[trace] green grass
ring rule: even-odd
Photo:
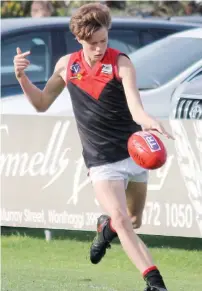
[[[81,291],[143,291],[145,285],[139,273],[123,252],[118,240],[113,243],[112,248],[102,262],[96,266],[91,264],[88,257],[89,247],[95,233],[70,231],[55,231],[54,239],[49,242],[45,242],[42,230],[32,230],[18,229],[19,233],[16,230],[7,232],[3,231],[1,239],[2,249],[2,291]],[[160,268],[170,291],[202,291],[202,248],[201,239],[174,238],[153,236],[142,236],[155,258],[156,263]]]

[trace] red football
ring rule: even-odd
[[[161,139],[154,134],[146,131],[140,131],[131,135],[128,140],[128,150],[129,154],[136,164],[148,170],[157,169],[163,166],[165,163],[167,159],[167,152],[165,147]]]

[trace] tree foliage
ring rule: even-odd
[[[104,3],[108,5],[112,11],[112,14],[117,14],[125,16],[130,15],[148,15],[146,14],[157,16],[166,16],[181,15],[185,14],[185,7],[189,3],[186,1],[120,1],[126,4],[119,6],[114,3],[119,1],[106,1],[102,0],[100,1],[94,1]],[[30,9],[32,1],[1,1],[1,18],[16,17],[26,17],[30,16]],[[80,7],[82,4],[91,2],[93,1],[49,1],[52,3],[54,11],[53,16],[60,16],[71,15],[72,11],[76,8]]]
[[[15,17],[29,17],[30,15],[30,10],[32,2],[33,1],[1,1],[1,16],[2,18]],[[53,15],[56,16],[64,16],[69,14],[72,7],[78,7],[82,5],[82,3],[88,2],[90,1],[48,1],[52,3],[54,11]]]

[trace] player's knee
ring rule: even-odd
[[[120,229],[124,229],[128,228],[128,224],[130,224],[130,220],[127,214],[123,214],[120,210],[116,210],[111,216],[113,226],[117,232]]]
[[[134,229],[137,229],[141,227],[142,223],[142,217],[140,216],[132,216],[131,219],[132,224]]]

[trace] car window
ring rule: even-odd
[[[2,41],[1,54],[1,82],[2,86],[16,85],[18,82],[15,77],[14,72],[13,59],[16,54],[16,48],[19,47],[24,52],[30,50],[32,54],[27,57],[30,61],[30,66],[26,69],[26,73],[29,78],[34,82],[44,82],[48,80],[51,62],[50,59],[50,36],[48,32],[38,32],[36,33],[32,33],[16,36]]]
[[[81,48],[81,47],[80,43],[76,40],[74,35],[69,31],[67,31],[66,33],[65,31],[66,46],[67,50],[67,54],[75,52],[80,50]]]
[[[196,80],[200,78],[201,78],[202,74],[202,70],[199,71],[199,72],[190,78],[189,78],[188,82],[191,82]],[[201,86],[202,86],[202,85],[201,84]]]
[[[142,45],[146,45],[150,43],[151,43],[156,39],[154,34],[149,31],[143,31],[140,33],[141,43]]]
[[[158,29],[149,29],[147,30],[142,30],[140,33],[141,45],[144,46],[162,38],[167,36],[172,33],[174,33],[174,31]]]
[[[122,30],[110,30],[109,33],[109,37],[108,46],[112,48],[118,49],[124,53],[128,54],[135,51],[140,47],[138,34],[133,31],[130,31],[124,30],[124,34]],[[77,51],[81,49],[81,46],[75,38],[71,33],[72,32],[67,32],[65,33],[66,41],[67,53],[71,53]]]
[[[148,45],[134,53],[130,54],[129,56],[134,65],[136,69],[137,79],[137,84],[138,88],[144,90],[157,88],[173,79],[185,70],[191,66],[198,61],[202,59],[202,39],[193,38],[173,37],[168,37]]]
[[[108,46],[112,48],[117,49],[124,53],[128,54],[137,50],[138,48],[139,50],[140,45],[138,33],[133,31],[127,30],[113,30],[113,29],[109,31],[109,37]]]

